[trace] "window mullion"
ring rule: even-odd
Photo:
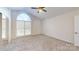
[[[25,34],[25,20],[24,22],[24,36]]]

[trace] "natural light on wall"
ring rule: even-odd
[[[31,33],[31,19],[27,14],[23,13],[21,15],[20,13],[17,17],[16,22],[16,31],[17,31],[16,35],[17,37],[20,36],[30,35]]]

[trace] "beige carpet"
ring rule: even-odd
[[[3,51],[78,51],[79,49],[79,47],[75,47],[73,44],[69,43],[59,40],[58,40],[54,38],[49,37],[44,35],[37,35],[35,36],[31,36],[18,38],[14,40],[12,40],[12,42],[8,44],[7,43],[4,45],[0,47],[0,50]]]

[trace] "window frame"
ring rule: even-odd
[[[25,26],[25,22],[30,22],[31,24],[30,23],[31,28],[30,26],[30,34],[29,35],[33,34],[32,33],[32,27],[31,23],[32,25],[32,21],[28,21],[20,20],[16,20],[16,37],[22,37],[20,36],[18,36],[17,33],[17,22],[20,21],[24,22],[24,29],[23,27],[24,31],[23,33],[25,34],[23,36],[26,36],[25,31],[26,33],[25,29],[26,31]]]
[[[2,26],[2,39],[7,39],[7,20],[6,19],[2,19],[2,24],[4,20],[5,22],[5,26],[4,24],[5,28],[5,37],[3,37],[3,29],[4,31],[3,27],[3,23]]]

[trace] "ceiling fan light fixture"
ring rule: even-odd
[[[42,9],[38,9],[38,13],[42,13],[44,11]]]
[[[37,9],[38,14],[39,13],[43,13],[48,11],[44,9],[46,8],[44,7],[32,7],[32,9]]]

